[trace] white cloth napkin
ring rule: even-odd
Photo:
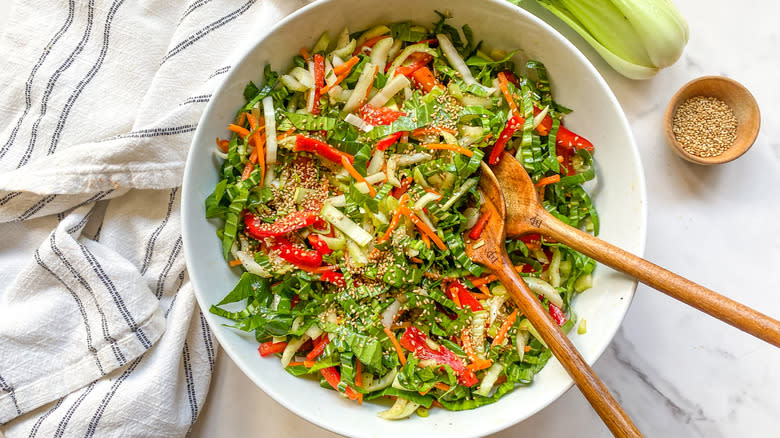
[[[0,426],[7,437],[116,436],[182,436],[191,428],[206,397],[217,346],[196,304],[184,263],[179,222],[180,183],[191,138],[204,106],[238,54],[283,16],[308,2],[201,0],[188,2],[111,0],[18,0],[0,41],[0,211]]]

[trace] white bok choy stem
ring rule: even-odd
[[[273,104],[273,100],[271,96],[266,96],[262,101],[264,114],[266,138],[266,164],[270,166],[277,162],[277,149],[278,147],[277,142],[276,129],[275,112]]]
[[[353,112],[360,107],[365,100],[369,90],[373,83],[375,74],[376,74],[377,70],[376,66],[369,62],[365,64],[364,68],[350,96],[342,110],[342,114],[347,114]]]
[[[384,87],[367,103],[370,105],[376,107],[382,107],[398,92],[411,85],[410,81],[403,75],[396,75],[386,83]]]

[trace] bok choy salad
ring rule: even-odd
[[[265,67],[263,86],[250,82],[243,93],[246,101],[230,126],[230,139],[217,139],[221,180],[206,201],[206,216],[224,219],[218,233],[226,261],[243,272],[237,286],[210,311],[232,321],[235,328],[254,333],[262,356],[278,356],[288,373],[316,377],[321,385],[357,402],[387,397],[395,401],[380,417],[393,420],[416,414],[425,417],[432,406],[461,411],[492,403],[519,386],[530,384],[552,355],[528,321],[520,314],[495,276],[467,258],[463,238],[479,239],[487,219],[478,213],[482,200],[478,190],[480,161],[496,164],[502,150],[512,152],[531,174],[548,211],[568,224],[598,233],[598,216],[582,184],[594,177],[590,142],[565,128],[561,118],[570,111],[552,100],[547,71],[540,62],[528,61],[522,73],[514,69],[513,55],[476,42],[468,25],[456,30],[442,15],[430,28],[405,22],[379,26],[351,34],[346,28],[333,40],[324,33],[312,48],[302,48],[284,75]],[[511,259],[557,323],[568,331],[576,324],[570,300],[591,286],[592,259],[536,234],[505,242]]]

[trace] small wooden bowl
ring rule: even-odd
[[[758,134],[760,125],[760,114],[758,105],[754,97],[742,84],[730,78],[718,76],[703,76],[687,83],[673,96],[665,112],[664,123],[665,136],[670,147],[681,157],[691,162],[707,165],[726,163],[739,157],[747,151],[753,144]],[[676,138],[672,126],[672,121],[678,107],[689,98],[696,96],[714,97],[723,101],[731,107],[737,120],[737,134],[733,145],[722,154],[712,157],[700,157],[686,152]]]

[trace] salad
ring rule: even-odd
[[[265,67],[263,86],[248,83],[228,139],[217,139],[221,180],[205,202],[207,217],[224,219],[218,233],[226,262],[243,272],[237,285],[210,311],[233,321],[234,328],[255,333],[261,356],[277,356],[289,374],[317,378],[321,385],[357,402],[390,397],[395,402],[379,416],[389,420],[427,414],[432,407],[461,411],[492,403],[519,386],[529,385],[552,355],[528,321],[520,314],[495,276],[467,258],[464,237],[479,239],[487,219],[479,213],[482,198],[478,190],[480,161],[496,164],[502,151],[511,151],[529,172],[548,211],[568,224],[598,233],[598,215],[582,184],[595,177],[590,142],[565,128],[561,118],[570,111],[552,99],[547,72],[540,62],[529,60],[522,72],[514,68],[513,55],[475,40],[468,25],[456,30],[442,13],[430,28],[407,22],[382,25],[352,34],[345,28],[334,42],[325,32],[312,48],[302,48],[284,75]],[[594,261],[558,243],[534,234],[505,242],[511,260],[554,319],[566,332],[576,325],[571,299],[591,286]],[[585,332],[584,319],[577,330]]]

